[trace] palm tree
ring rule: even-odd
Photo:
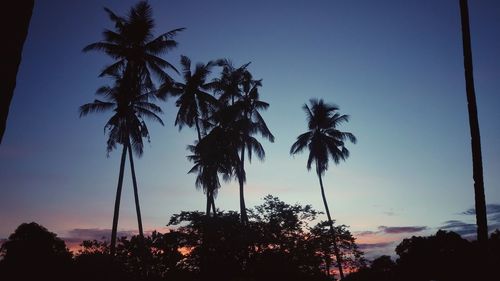
[[[85,116],[91,113],[112,111],[114,113],[106,123],[105,128],[108,132],[107,150],[108,154],[115,149],[118,144],[122,146],[122,152],[120,164],[120,169],[114,211],[111,241],[110,251],[112,256],[114,256],[121,195],[125,162],[127,151],[128,151],[134,187],[134,195],[140,236],[143,237],[143,231],[135,172],[132,150],[139,158],[143,153],[143,138],[149,139],[149,131],[144,120],[145,117],[158,122],[163,125],[162,119],[157,115],[162,113],[162,109],[150,101],[155,99],[154,92],[147,92],[134,96],[129,93],[128,83],[124,83],[123,79],[115,76],[115,85],[112,87],[105,86],[98,89],[96,94],[104,99],[104,101],[97,99],[94,102],[85,104],[80,107],[80,117]]]
[[[189,58],[185,56],[181,56],[182,74],[183,72],[184,83],[179,82],[175,82],[170,91],[172,96],[179,96],[176,102],[176,106],[179,108],[174,125],[179,126],[179,131],[185,125],[191,128],[195,125],[199,142],[205,133],[202,134],[202,130],[205,131],[203,124],[200,129],[200,119],[206,119],[209,113],[212,112],[218,100],[206,91],[213,88],[214,83],[210,82],[207,83],[206,81],[214,62],[209,62],[206,64],[198,63],[195,68],[194,72],[191,71],[191,62]]]
[[[224,63],[222,77],[216,81],[217,91],[220,95],[219,101],[221,105],[218,112],[218,116],[223,120],[218,126],[224,127],[227,133],[232,140],[233,146],[240,154],[235,173],[239,184],[240,206],[241,219],[242,223],[248,222],[248,219],[244,197],[244,184],[246,181],[246,174],[244,168],[246,151],[250,162],[254,152],[261,161],[265,156],[265,152],[261,144],[253,135],[258,134],[274,143],[274,137],[268,128],[264,120],[259,111],[268,109],[269,104],[260,100],[258,88],[262,86],[261,80],[254,80],[250,72],[246,69],[249,63],[235,69],[228,60],[219,60],[219,63]]]
[[[304,104],[303,108],[307,115],[308,127],[309,131],[298,136],[296,141],[292,146],[289,153],[293,155],[301,152],[307,147],[309,150],[309,155],[307,163],[307,169],[310,170],[313,163],[315,164],[316,170],[320,185],[322,197],[331,231],[334,250],[339,268],[340,278],[344,278],[342,267],[342,259],[336,242],[334,228],[326,198],[323,185],[322,176],[328,168],[328,164],[330,159],[337,165],[341,160],[346,160],[349,155],[349,151],[345,146],[345,141],[348,140],[355,144],[356,138],[352,133],[339,131],[336,127],[342,123],[348,122],[349,117],[338,113],[339,108],[335,105],[325,104],[322,100],[310,99],[311,106]]]
[[[463,47],[466,88],[471,139],[472,156],[475,199],[475,205],[477,229],[477,239],[483,251],[486,251],[488,238],[488,232],[486,206],[485,199],[483,175],[482,160],[479,125],[474,85],[473,74],[472,53],[471,49],[468,7],[466,0],[460,0]]]
[[[199,144],[206,133],[206,129],[202,122],[200,127],[201,119],[206,120],[209,114],[216,107],[217,99],[206,91],[213,88],[213,82],[206,82],[208,76],[213,65],[213,61],[206,64],[200,63],[196,64],[194,72],[191,71],[191,60],[186,56],[181,56],[182,71],[184,83],[176,82],[171,85],[169,83],[162,85],[159,91],[160,97],[165,98],[167,94],[174,96],[179,96],[175,104],[179,109],[176,117],[175,124],[181,130],[184,125],[191,127],[196,126],[198,141]],[[212,206],[214,214],[216,213],[214,198],[217,190],[220,186],[218,182],[217,171],[209,167],[204,167],[204,155],[203,150],[195,149],[196,146],[189,146],[188,149],[195,154],[191,157],[199,157],[201,162],[194,165],[201,169],[196,182],[196,188],[203,186],[207,196],[207,208]],[[214,175],[217,179],[217,183],[214,182]],[[209,215],[209,209],[207,209],[207,215]],[[214,171],[208,174],[207,171]],[[190,172],[194,172],[193,168]]]
[[[228,181],[233,173],[233,162],[234,157],[230,157],[232,152],[228,145],[226,135],[221,134],[220,128],[216,128],[194,145],[187,146],[189,151],[194,153],[187,158],[195,164],[188,173],[192,173],[197,172],[196,185],[197,188],[202,188],[207,197],[206,213],[209,217],[211,207],[215,216],[216,212],[214,200],[221,185],[219,179],[219,174],[221,174],[224,180]]]
[[[222,104],[227,105],[227,104],[232,105],[234,104],[236,100],[242,96],[241,90],[241,84],[243,80],[244,73],[247,72],[247,68],[250,62],[243,65],[237,68],[233,65],[231,61],[227,59],[220,59],[215,62],[215,64],[223,68],[222,69],[220,76],[213,81],[215,86],[214,90],[216,94],[220,95],[219,100]]]
[[[158,56],[177,46],[177,42],[172,38],[184,28],[178,28],[154,37],[152,32],[155,24],[152,15],[152,7],[145,1],[141,1],[131,8],[126,17],[119,16],[105,7],[106,12],[115,26],[114,30],[106,29],[103,33],[104,40],[87,46],[82,50],[86,52],[92,50],[104,52],[116,60],[101,72],[100,77],[109,75],[115,77],[120,76],[118,85],[120,89],[115,91],[127,96],[122,98],[131,101],[147,92],[153,93],[156,88],[151,77],[151,73],[155,74],[164,84],[173,84],[173,79],[165,72],[164,68],[169,68],[177,72],[174,66]],[[131,149],[129,149],[134,189],[140,236],[143,237],[142,222],[138,200],[137,187]],[[115,202],[115,216],[113,224],[111,247],[111,254],[114,255],[119,202],[119,197]],[[119,143],[124,145],[122,156],[124,164],[127,148],[127,142],[121,137]],[[124,173],[120,173],[117,196],[121,191],[121,180]],[[154,114],[157,108],[144,106]],[[153,98],[152,94],[148,94],[147,99]],[[140,126],[131,123],[125,126]],[[96,107],[103,106],[97,102]],[[140,102],[149,102],[145,100]]]
[[[115,25],[115,30],[106,29],[103,33],[104,40],[90,44],[83,49],[84,52],[91,51],[102,51],[117,61],[108,66],[101,72],[100,76],[111,75],[115,74],[119,71],[123,71],[125,79],[136,86],[140,83],[145,85],[148,89],[154,89],[154,84],[152,80],[151,73],[155,74],[164,83],[168,82],[173,83],[173,79],[165,72],[165,68],[171,69],[178,73],[177,69],[170,63],[159,56],[163,54],[177,46],[177,42],[173,38],[176,34],[185,28],[178,28],[154,37],[152,32],[155,25],[152,15],[152,9],[147,1],[141,1],[131,8],[126,17],[120,17],[110,10],[106,8],[104,8],[110,19]]]

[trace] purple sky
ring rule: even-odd
[[[331,165],[323,180],[331,210],[338,223],[349,225],[366,251],[372,254],[391,253],[402,237],[434,233],[440,227],[455,230],[469,236],[474,233],[474,216],[467,211],[474,206],[469,135],[463,68],[458,0],[419,1],[182,1],[151,1],[156,21],[156,34],[179,27],[188,28],[177,37],[179,47],[164,57],[178,67],[180,54],[189,56],[194,63],[226,57],[238,65],[251,61],[250,69],[256,78],[263,78],[262,98],[272,105],[263,115],[276,138],[273,144],[263,141],[266,152],[265,162],[254,161],[247,169],[246,200],[249,207],[261,204],[265,195],[272,194],[289,203],[312,204],[317,210],[323,210],[317,177],[306,169],[306,154],[290,157],[288,152],[297,135],[306,130],[305,116],[299,107],[314,96],[339,105],[342,113],[351,115],[351,121],[341,128],[357,135],[358,144],[350,145],[351,157],[339,166]],[[112,60],[101,54],[80,52],[85,45],[100,40],[102,29],[113,28],[102,8],[105,6],[122,15],[137,1],[60,1],[36,1],[3,143],[0,147],[0,238],[5,238],[22,222],[36,221],[62,236],[77,239],[110,229],[119,162],[119,150],[106,159],[104,127],[105,114],[78,119],[78,106],[93,100],[95,90],[106,82],[96,76]],[[194,186],[195,176],[187,173],[190,168],[185,147],[196,138],[195,132],[187,128],[180,132],[173,125],[176,109],[171,100],[162,104],[166,127],[150,124],[151,144],[146,145],[144,157],[135,160],[145,229],[163,229],[171,215],[182,210],[203,210],[205,197]],[[500,169],[500,2],[492,0],[470,1],[470,12],[476,91],[482,140],[486,197],[491,227],[500,227]],[[126,171],[119,226],[121,231],[135,231],[136,225],[130,174]],[[216,203],[223,210],[238,210],[237,183],[223,184]]]

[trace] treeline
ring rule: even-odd
[[[372,261],[370,266],[362,268],[346,277],[343,281],[426,281],[430,280],[449,281],[473,280],[482,281],[490,281],[499,280],[500,272],[500,230],[497,229],[491,234],[487,243],[487,249],[481,249],[477,241],[468,241],[455,232],[439,230],[436,234],[426,237],[415,236],[405,239],[396,247],[395,251],[398,257],[395,261],[388,256],[381,256]]]
[[[319,213],[310,206],[290,205],[272,196],[267,196],[263,204],[249,210],[249,223],[244,228],[237,212],[217,212],[215,216],[209,217],[200,212],[182,212],[172,216],[169,223],[170,231],[166,233],[153,232],[142,239],[138,236],[119,238],[114,259],[109,253],[109,241],[83,241],[78,251],[70,253],[63,240],[36,223],[22,223],[0,248],[0,280],[75,280],[79,281],[102,280],[159,280],[218,280],[222,281],[231,280],[336,280],[332,265],[335,261],[328,222],[314,223]],[[481,257],[477,241],[468,241],[456,233],[440,230],[434,235],[423,237],[414,236],[403,240],[394,250],[398,257],[394,260],[388,256],[381,256],[369,263],[363,257],[350,233],[344,225],[334,227],[347,275],[343,281],[418,281],[496,280],[500,273],[500,229],[493,232],[488,241],[488,255]],[[242,228],[246,230],[245,235],[241,233]]]
[[[327,222],[316,222],[318,212],[309,205],[288,204],[270,195],[264,198],[264,203],[248,211],[249,221],[243,225],[237,212],[219,212],[210,217],[200,212],[182,212],[171,217],[169,224],[171,231],[164,233],[154,232],[142,239],[138,236],[118,238],[114,260],[109,253],[110,244],[105,241],[84,241],[81,245],[81,249],[73,255],[67,249],[63,240],[36,223],[22,224],[18,228],[1,247],[0,279],[5,280],[180,280],[332,280],[334,258],[332,245],[332,236]],[[349,272],[366,265],[352,235],[345,226],[341,225],[335,227],[337,243],[342,255],[344,268]]]

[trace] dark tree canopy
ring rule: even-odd
[[[62,239],[58,238],[56,234],[49,231],[39,224],[33,222],[31,223],[22,223],[1,247],[0,254],[0,276],[9,276],[15,280],[29,280],[35,277],[42,278],[42,280],[48,280],[53,279],[60,280],[67,277],[70,269],[72,256]]]

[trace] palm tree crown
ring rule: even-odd
[[[356,138],[352,133],[339,131],[337,128],[340,124],[349,121],[349,115],[342,115],[338,113],[339,108],[335,105],[325,104],[323,100],[311,99],[310,101],[311,107],[304,103],[303,110],[306,112],[309,131],[298,136],[296,142],[291,146],[290,153],[293,154],[300,153],[307,147],[309,150],[309,155],[307,163],[307,169],[310,170],[313,163],[316,165],[316,173],[323,174],[328,168],[328,164],[330,159],[337,164],[341,161],[349,157],[349,151],[345,146],[346,139],[356,144]]]
[[[177,43],[173,38],[176,34],[185,28],[178,28],[154,37],[152,33],[154,26],[154,21],[152,17],[152,7],[145,1],[141,1],[131,8],[126,17],[121,17],[105,7],[105,10],[111,21],[116,25],[114,30],[105,29],[103,33],[104,40],[90,44],[83,49],[84,52],[93,50],[98,51],[102,51],[117,61],[108,66],[101,72],[101,76],[117,73],[119,71],[123,71],[125,77],[134,80],[139,76],[147,88],[153,89],[154,85],[150,74],[153,73],[163,81],[174,81],[163,69],[168,68],[178,72],[174,66],[159,56],[176,47]]]
[[[150,101],[156,97],[151,91],[134,96],[127,94],[128,88],[124,87],[123,79],[117,78],[113,87],[103,86],[96,91],[96,95],[100,96],[104,101],[97,99],[94,102],[85,104],[80,107],[80,117],[85,116],[91,113],[113,111],[114,113],[106,123],[105,128],[108,132],[107,150],[108,154],[115,149],[117,144],[127,146],[129,141],[132,148],[136,155],[141,156],[143,152],[143,138],[150,138],[149,132],[144,117],[158,122],[163,125],[161,118],[157,115],[162,113],[161,108]]]
[[[200,126],[201,119],[206,120],[209,114],[214,111],[217,101],[208,91],[214,88],[214,82],[206,82],[214,63],[210,61],[206,64],[198,63],[195,67],[194,71],[191,71],[191,62],[189,58],[185,56],[181,56],[182,73],[183,75],[184,83],[176,82],[167,90],[174,96],[179,96],[176,102],[176,105],[179,109],[175,121],[175,125],[178,125],[180,130],[185,125],[189,127],[196,126],[199,142],[202,136],[201,130],[205,131],[205,126]]]

